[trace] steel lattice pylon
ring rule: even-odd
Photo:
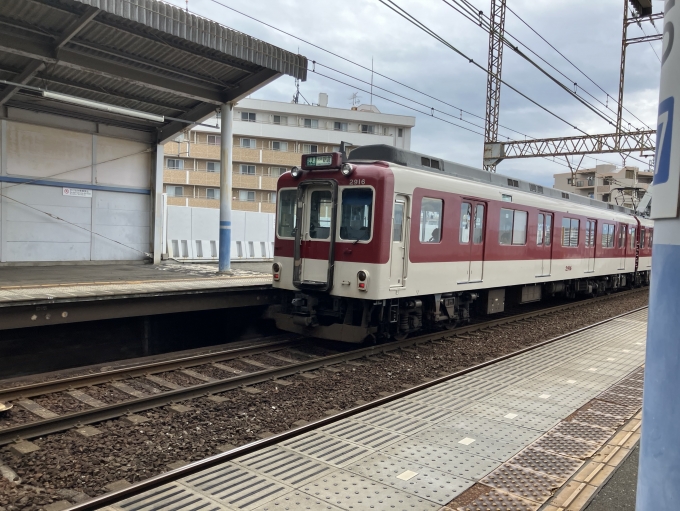
[[[500,102],[503,46],[506,6],[506,0],[491,0],[489,44],[488,69],[486,100],[485,144],[497,141],[498,133]],[[485,149],[484,160],[484,170],[495,172],[497,160],[488,156]]]

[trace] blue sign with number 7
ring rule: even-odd
[[[658,118],[658,123],[656,147],[654,176],[653,181],[654,185],[662,184],[668,181],[670,169],[670,162],[672,142],[673,117],[674,107],[674,97],[671,96],[659,103]]]

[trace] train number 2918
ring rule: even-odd
[[[364,185],[365,183],[365,179],[352,179],[349,181],[349,185]]]

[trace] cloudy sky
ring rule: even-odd
[[[298,52],[320,64],[370,82],[370,72],[241,15],[225,7],[231,7],[369,68],[372,60],[376,71],[454,106],[484,117],[486,78],[485,73],[375,0],[189,0],[189,10],[290,51]],[[507,13],[506,30],[570,78],[559,77],[566,83],[577,82],[579,93],[604,110],[604,106],[584,94],[584,89],[611,108],[609,113],[613,118],[618,88],[623,6],[622,0],[508,0],[508,6],[587,75],[582,74],[547,45],[512,13]],[[587,133],[611,133],[613,128],[570,96],[520,57],[505,48],[502,79]],[[478,167],[482,164],[483,137],[374,96],[373,102],[381,112],[416,116],[416,126],[413,132],[412,149]],[[624,106],[633,113],[624,112],[624,119],[636,127],[655,125],[659,81],[661,42],[630,45],[627,55]],[[393,0],[400,6],[471,58],[486,68],[489,34],[456,12],[442,0]],[[578,135],[576,130],[535,106],[505,86],[501,94],[500,125],[537,138]],[[330,107],[349,108],[352,93],[368,87],[354,79],[343,76],[317,65],[316,70],[355,85],[350,87],[310,72],[300,91],[309,102],[317,102],[319,91],[328,93]],[[552,174],[569,170],[546,159],[505,160],[498,166],[498,172],[552,186]],[[374,84],[458,117],[459,110],[400,86],[382,77],[374,76]],[[252,97],[289,102],[295,90],[293,78],[282,77],[256,93]],[[630,38],[662,30],[646,22],[641,29],[634,25],[628,30]],[[477,9],[489,13],[489,0],[469,0]],[[375,93],[424,110],[430,110],[375,89]],[[618,155],[596,156],[602,162],[623,163]],[[483,127],[484,120],[463,113],[463,118]],[[521,135],[501,128],[500,133],[518,139]],[[369,103],[369,93],[359,92],[362,102]],[[582,166],[594,166],[596,160],[586,158]],[[654,12],[662,9],[663,1],[655,0]],[[184,8],[186,0],[167,0]],[[483,133],[483,128],[466,125],[474,131]],[[441,117],[457,122],[454,118],[440,113]]]

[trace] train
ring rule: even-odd
[[[497,314],[512,305],[534,302],[554,296],[598,295],[649,284],[654,227],[652,221],[635,214],[634,210],[383,144],[356,147],[347,158],[344,152],[302,155],[301,165],[282,175],[278,181],[273,270],[273,286],[281,290],[281,302],[269,310],[279,329],[315,337],[353,343],[404,338],[417,332],[454,328],[477,316]]]

